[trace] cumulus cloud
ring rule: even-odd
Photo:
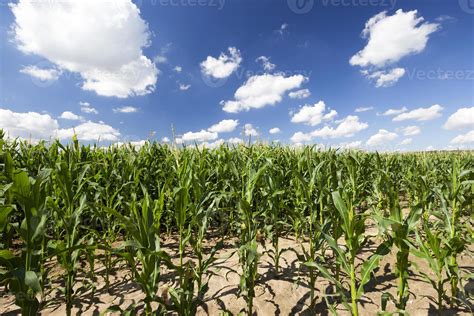
[[[400,145],[408,145],[412,143],[412,138],[407,138],[403,140],[400,142]]]
[[[235,128],[239,125],[238,120],[226,119],[228,120],[223,120],[218,123],[211,126],[208,130],[210,132],[223,133],[227,132],[231,132],[235,130]]]
[[[361,148],[362,146],[362,142],[360,141],[354,141],[352,142],[344,142],[334,146],[330,146],[332,147],[344,149],[352,149]]]
[[[309,133],[297,132],[293,134],[293,136],[289,139],[294,143],[298,144],[302,143],[309,142],[312,140],[312,135]]]
[[[237,48],[233,47],[228,47],[229,55],[222,52],[218,58],[213,57],[209,56],[200,64],[202,73],[207,76],[211,76],[215,78],[222,79],[229,77],[239,66],[242,60],[240,52]]]
[[[262,66],[265,71],[271,71],[275,69],[276,65],[270,62],[270,58],[265,56],[261,56],[257,58],[256,61],[257,62],[261,63]]]
[[[310,89],[303,89],[295,91],[289,93],[288,96],[293,99],[301,99],[308,98],[311,94],[309,90]]]
[[[376,87],[389,87],[394,85],[400,78],[404,76],[406,72],[404,68],[393,68],[393,69],[382,71],[375,71],[371,72],[367,70],[362,71],[362,72],[368,79],[372,79],[376,81]]]
[[[252,124],[247,123],[247,124],[244,125],[244,133],[246,136],[250,136],[255,137],[259,135],[259,134],[255,128],[254,128]]]
[[[339,125],[335,128],[326,126],[320,129],[314,131],[310,134],[315,137],[329,138],[352,137],[357,133],[363,130],[368,128],[368,124],[364,122],[360,122],[358,116],[350,115],[340,121]]]
[[[417,126],[408,126],[402,129],[402,131],[404,136],[413,136],[417,135],[421,133],[421,129]]]
[[[239,144],[243,143],[243,140],[241,138],[237,138],[236,137],[232,138],[229,138],[227,141],[228,143],[233,144]]]
[[[399,109],[389,109],[382,113],[383,116],[392,116],[400,114],[405,112],[409,110],[405,107],[403,107]]]
[[[79,104],[81,108],[81,112],[89,114],[98,114],[99,112],[94,108],[89,104],[91,103],[85,102],[79,102]]]
[[[298,112],[293,115],[290,122],[297,123],[304,123],[308,125],[313,126],[317,125],[324,121],[329,121],[333,119],[338,113],[334,110],[329,111],[331,112],[326,112],[326,106],[323,101],[319,101],[319,102],[313,105],[306,105],[300,108]]]
[[[422,52],[425,48],[431,34],[439,29],[439,24],[424,22],[424,17],[418,17],[418,12],[415,10],[404,12],[401,8],[392,15],[387,15],[386,11],[379,13],[368,20],[362,33],[363,38],[367,38],[367,44],[363,49],[350,58],[350,64],[360,66],[370,66],[381,67],[391,63],[397,62],[402,58],[408,55]]]
[[[64,111],[59,117],[60,119],[71,120],[83,120],[83,117],[76,114],[70,111]]]
[[[376,146],[390,142],[397,138],[398,136],[396,133],[390,132],[384,129],[379,129],[378,133],[376,134],[371,136],[366,143],[369,146]]]
[[[26,54],[32,54],[40,56],[55,64],[58,69],[79,73],[83,80],[82,89],[93,91],[102,96],[112,96],[123,98],[130,96],[148,94],[154,90],[157,79],[158,71],[152,61],[143,55],[143,48],[148,46],[150,42],[150,34],[147,23],[140,17],[140,12],[136,5],[130,0],[104,1],[86,0],[76,1],[68,0],[55,2],[54,8],[48,1],[38,1],[20,0],[20,2],[9,4],[15,19],[12,29],[15,43],[19,50]]]
[[[47,139],[54,136],[54,131],[58,129],[59,126],[57,120],[53,119],[49,114],[42,114],[35,112],[16,112],[6,109],[0,109],[0,127],[12,138],[20,137],[22,138]]]
[[[299,75],[295,75],[287,77],[281,74],[264,74],[250,77],[242,86],[238,88],[234,95],[235,100],[223,101],[220,102],[223,107],[223,110],[230,113],[237,113],[243,111],[247,111],[253,108],[261,108],[270,105],[274,105],[282,100],[283,95],[288,91],[297,88],[299,88],[306,79],[306,77]]]
[[[130,113],[134,113],[138,112],[139,109],[135,107],[131,106],[125,106],[121,107],[115,108],[113,110],[114,113],[126,113],[126,114]]]
[[[355,109],[355,112],[358,113],[370,111],[374,109],[373,107],[359,107]]]
[[[200,142],[203,141],[207,141],[214,140],[218,138],[218,134],[219,133],[202,130],[198,132],[188,132],[184,134],[181,138],[183,141],[187,142],[192,141],[190,142],[196,141]]]
[[[76,133],[78,140],[91,141],[116,141],[119,139],[120,133],[119,131],[111,126],[106,124],[102,122],[93,122],[89,121],[80,124],[72,128],[62,129],[56,130],[56,137],[63,140],[72,138]]]
[[[27,74],[32,77],[38,79],[42,81],[55,81],[59,78],[62,73],[62,71],[58,69],[54,68],[40,68],[34,65],[30,65],[30,66],[23,67],[20,71],[22,73]]]
[[[277,134],[281,132],[280,128],[276,127],[272,128],[269,130],[270,135],[271,134]]]
[[[474,130],[472,130],[468,132],[469,133],[459,135],[452,139],[451,142],[453,144],[461,144],[474,143]]]
[[[414,110],[407,112],[399,114],[393,118],[393,121],[416,120],[417,121],[426,121],[435,119],[441,116],[441,112],[444,108],[438,104],[436,104],[432,106],[427,108],[418,108]]]
[[[443,127],[448,130],[463,129],[461,128],[471,127],[471,129],[474,125],[474,107],[469,107],[471,108],[461,108],[451,115],[446,122]]]
[[[175,72],[180,73],[182,72],[182,67],[180,66],[175,66],[173,69]]]
[[[171,140],[167,137],[164,137],[161,139],[163,143],[169,143],[170,141]]]

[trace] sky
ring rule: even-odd
[[[214,147],[224,143],[234,144],[248,140],[297,146],[315,144],[326,147],[359,148],[364,150],[401,151],[443,149],[474,149],[474,0],[97,0],[2,0],[0,5],[0,125],[10,138],[21,138],[33,141],[59,139],[67,143],[75,133],[81,142],[105,145],[130,142],[139,146],[147,140]]]

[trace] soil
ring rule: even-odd
[[[302,254],[301,247],[307,247],[306,243],[298,243],[293,237],[280,238],[280,248],[289,250],[283,253],[280,262],[280,273],[276,276],[272,259],[265,251],[273,248],[268,241],[259,246],[259,251],[263,254],[260,259],[258,284],[254,301],[255,315],[324,315],[331,314],[323,297],[333,298],[330,284],[320,276],[317,280],[316,304],[312,311],[309,306],[309,289],[304,267],[300,264],[297,255]],[[80,275],[77,280],[77,296],[72,315],[98,315],[112,306],[119,306],[123,310],[142,303],[143,295],[138,284],[133,282],[129,271],[123,266],[117,266],[115,274],[110,277],[110,287],[105,286],[103,267],[97,262],[96,267],[97,280],[94,284],[96,288],[95,293],[91,289],[85,275]],[[198,315],[221,315],[225,313],[236,315],[246,307],[244,298],[239,295],[238,287],[240,270],[236,251],[235,240],[230,240],[225,243],[225,247],[218,251],[219,263],[213,270],[217,275],[211,278],[203,306],[199,307]],[[366,291],[359,304],[360,315],[376,315],[381,309],[381,298],[383,293],[390,293],[396,297],[397,279],[395,274],[396,248],[382,259],[373,279],[366,285]],[[410,295],[406,311],[411,315],[424,315],[437,314],[435,299],[437,295],[431,284],[422,277],[419,270],[433,276],[425,261],[411,256],[413,263],[409,279]],[[62,270],[53,264],[51,275],[53,283],[46,296],[46,303],[42,310],[42,315],[66,315],[66,310],[63,295],[59,290]],[[20,313],[14,302],[14,297],[2,288],[0,292],[0,314],[13,315]],[[472,315],[474,301],[464,298],[464,303],[455,310],[443,310],[442,315]],[[467,252],[457,258],[463,275],[474,273],[474,258]],[[368,245],[358,257],[358,264],[364,262],[376,248],[381,239],[374,235],[370,239]],[[168,239],[163,242],[163,248],[176,255],[176,240]],[[472,299],[474,295],[474,283],[471,279],[470,283],[463,282],[463,287]],[[340,303],[337,308],[338,315],[350,315]],[[169,275],[169,271],[162,270],[163,277],[168,277],[167,283],[172,284],[172,279]],[[387,311],[396,311],[394,304],[389,301]],[[449,294],[449,282],[444,287]],[[470,251],[474,251],[474,247],[470,244]]]

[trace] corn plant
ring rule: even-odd
[[[10,212],[15,209],[22,213],[23,218],[18,228],[18,232],[22,242],[21,252],[18,255],[7,249],[0,250],[0,265],[3,269],[0,272],[0,283],[6,284],[11,291],[15,294],[15,302],[21,309],[22,315],[37,315],[40,308],[40,303],[38,296],[43,291],[41,279],[44,261],[44,242],[45,234],[49,212],[46,204],[48,193],[47,186],[50,170],[45,170],[41,171],[36,179],[32,179],[26,172],[17,170],[12,171],[12,179],[13,183],[11,187],[13,198],[16,203],[14,206],[2,207],[2,216],[6,216]]]
[[[144,199],[141,202],[136,200],[136,195],[132,195],[132,200],[130,204],[130,217],[125,216],[113,209],[107,209],[123,226],[126,232],[127,238],[118,252],[119,255],[127,260],[132,270],[132,274],[134,279],[140,286],[145,295],[144,303],[146,315],[152,315],[152,311],[151,302],[159,302],[161,311],[166,303],[157,296],[161,274],[160,269],[164,264],[170,265],[171,259],[167,253],[161,249],[160,234],[160,225],[163,208],[163,191],[158,200],[152,201],[144,187],[143,188]]]
[[[239,286],[241,294],[246,298],[247,304],[247,314],[252,316],[253,310],[253,300],[255,296],[255,289],[258,265],[260,255],[258,251],[257,235],[258,233],[258,218],[264,210],[259,208],[255,201],[255,192],[258,187],[259,180],[261,179],[268,166],[266,163],[257,168],[249,161],[246,169],[243,173],[242,178],[243,184],[240,199],[238,206],[240,219],[239,250],[238,249],[240,265],[242,269],[242,273]]]

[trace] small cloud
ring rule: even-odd
[[[280,128],[276,127],[272,128],[269,130],[270,135],[271,134],[276,134],[281,133],[281,132]]]
[[[179,88],[181,91],[185,91],[187,90],[192,86],[189,84],[181,84],[180,82],[179,87]]]
[[[180,66],[175,66],[173,70],[178,73],[181,73],[182,71],[182,67]]]
[[[301,99],[308,98],[311,94],[309,90],[310,89],[300,89],[302,90],[293,91],[288,94],[289,97],[293,99]]]
[[[69,111],[64,111],[59,117],[60,119],[69,120],[83,120],[83,117],[75,114],[73,112]]]
[[[359,107],[355,109],[355,112],[358,113],[370,111],[374,109],[374,107]]]
[[[134,113],[138,112],[139,109],[135,107],[131,106],[123,106],[125,107],[114,108],[113,111],[115,113]]]
[[[260,62],[261,63],[264,70],[267,71],[271,71],[275,69],[276,65],[270,62],[270,58],[265,56],[261,56],[256,59],[256,62]]]
[[[99,113],[95,108],[91,107],[90,103],[86,102],[79,102],[79,104],[81,108],[81,112],[89,114],[97,114]]]

